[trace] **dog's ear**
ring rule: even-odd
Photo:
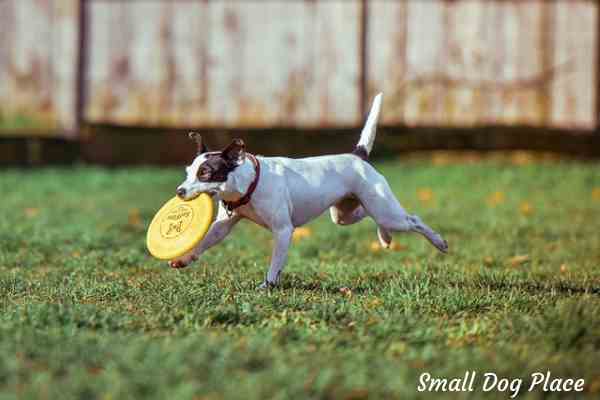
[[[202,138],[200,134],[196,132],[189,132],[189,138],[195,141],[195,142],[197,146],[197,153],[200,154],[204,153],[208,151],[208,149],[204,144]]]
[[[234,139],[231,144],[228,145],[222,152],[223,157],[230,163],[234,165],[238,165],[242,164],[245,159],[246,154],[245,151],[245,145],[242,139]]]

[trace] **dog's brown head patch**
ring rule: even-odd
[[[234,139],[231,144],[226,147],[223,151],[217,152],[210,152],[206,154],[206,159],[199,167],[197,173],[198,180],[202,182],[223,182],[227,181],[228,175],[232,171],[238,166],[242,164],[245,159],[245,143],[240,139]]]

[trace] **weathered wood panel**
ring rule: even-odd
[[[2,0],[0,4],[0,132],[37,129],[41,132],[60,131],[68,135],[73,127],[74,115],[76,42],[78,33],[77,18],[77,0],[54,1],[50,0]]]
[[[561,1],[556,3],[554,12],[556,20],[555,29],[556,45],[555,43],[554,64],[560,68],[553,82],[551,92],[553,100],[552,125],[570,128],[589,127],[596,122],[595,109],[595,98],[598,94],[595,89],[596,70],[600,71],[600,66],[595,63],[595,57],[598,46],[596,42],[596,27],[598,14],[594,9],[600,5],[593,2],[579,1]]]
[[[372,0],[370,6],[368,57],[368,86],[371,94],[381,90],[388,94],[382,120],[387,124],[428,125],[448,126],[511,125],[556,126],[591,129],[595,125],[594,102],[595,5],[588,1],[555,1],[527,0],[518,2],[498,1],[422,1],[392,2],[384,0]]]
[[[245,127],[294,126],[301,127],[354,125],[360,120],[359,99],[359,1],[250,1],[163,2],[159,1],[121,2],[94,0],[91,4],[91,26],[87,116],[90,121],[124,124],[182,126]]]
[[[230,1],[90,0],[90,34],[85,117],[91,122],[154,126],[247,127],[336,127],[357,125],[361,120],[360,0],[283,1],[236,0]],[[383,90],[386,94],[383,122],[390,125],[429,126],[523,125],[592,129],[595,123],[597,3],[587,0],[460,1],[405,1],[369,0],[367,71],[368,93]],[[77,36],[77,0],[0,0],[0,129],[36,128],[72,133],[75,119]]]

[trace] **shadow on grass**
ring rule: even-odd
[[[330,282],[317,282],[313,281],[307,282],[296,280],[291,281],[287,280],[282,282],[273,290],[290,290],[294,289],[298,290],[314,292],[324,292],[336,295],[343,295],[341,290],[346,287],[352,290],[353,293],[359,294],[363,294],[369,291],[368,287],[360,285],[358,286],[354,286],[350,283],[345,286],[342,284],[335,285]]]
[[[498,291],[507,291],[516,290],[525,292],[531,295],[548,294],[548,295],[557,294],[565,296],[587,294],[598,296],[600,297],[600,287],[581,287],[564,281],[553,283],[521,282],[493,281],[479,281],[470,281],[472,282],[462,281],[448,282],[449,286],[468,288],[483,288]]]
[[[592,295],[600,297],[600,286],[584,287],[568,282],[564,281],[548,283],[525,281],[516,282],[502,281],[490,281],[480,280],[470,281],[448,280],[440,281],[433,279],[429,283],[436,287],[449,287],[471,289],[487,289],[500,292],[518,291],[533,295],[559,295],[563,296],[576,295]],[[356,285],[349,281],[346,285],[340,283],[336,284],[331,282],[309,281],[302,281],[298,279],[286,280],[281,283],[275,290],[298,290],[342,295],[341,288],[348,287],[353,293],[360,294],[365,294],[374,289],[373,284],[381,283],[380,276],[373,276],[374,280],[368,279],[364,284]]]

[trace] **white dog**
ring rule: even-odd
[[[378,235],[381,245],[386,248],[391,245],[391,232],[415,232],[425,236],[439,251],[447,253],[448,243],[415,215],[409,215],[399,203],[386,180],[367,160],[373,146],[382,97],[380,93],[375,99],[359,141],[353,153],[295,159],[280,157],[256,157],[246,152],[243,141],[238,138],[222,151],[211,152],[207,150],[198,134],[190,133],[190,137],[196,140],[198,147],[198,154],[191,165],[186,168],[187,178],[177,189],[177,195],[187,201],[203,193],[207,193],[221,200],[217,217],[206,236],[194,250],[180,258],[169,263],[172,268],[182,268],[198,258],[206,250],[222,241],[241,218],[247,218],[268,229],[274,234],[275,242],[270,267],[262,288],[277,285],[286,261],[294,229],[307,223],[329,209],[332,221],[340,225],[348,225],[356,223],[368,216],[374,220],[378,227]]]

